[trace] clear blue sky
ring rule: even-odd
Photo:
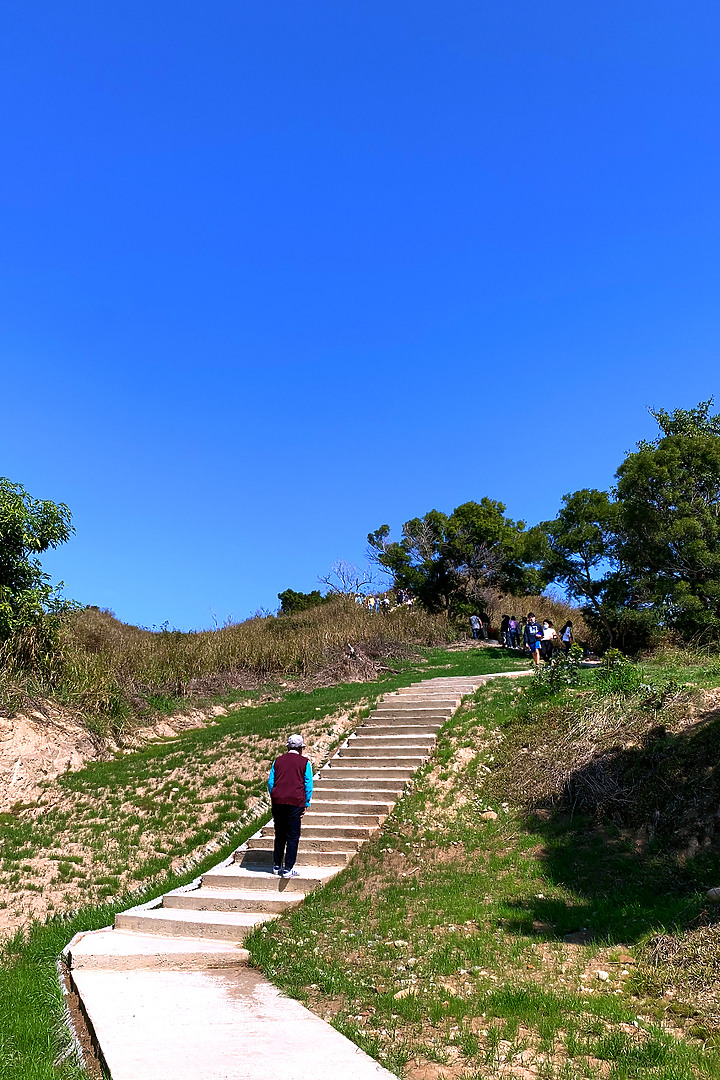
[[[655,428],[644,406],[687,406],[720,392],[720,115],[720,7],[714,2],[531,0],[392,0],[223,2],[5,0],[0,18],[0,137],[0,349],[2,409],[0,473],[72,508],[77,535],[45,563],[78,601],[111,607],[125,621],[195,628],[276,605],[279,589],[309,589],[336,558],[362,562],[367,531],[488,494],[530,523],[555,515],[562,494],[582,486],[607,486],[624,453]]]

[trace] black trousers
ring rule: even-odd
[[[304,808],[292,805],[272,803],[272,814],[275,831],[274,852],[274,865],[290,870],[295,864],[301,831],[301,821]]]

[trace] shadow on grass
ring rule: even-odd
[[[652,932],[684,929],[720,918],[720,906],[707,901],[706,890],[720,884],[720,712],[709,712],[679,734],[670,734],[658,725],[648,732],[640,745],[618,745],[596,757],[569,778],[561,805],[541,807],[527,815],[527,827],[543,845],[541,857],[548,883],[566,891],[578,900],[539,897],[517,899],[517,917],[506,920],[507,929],[550,937],[569,937],[581,942],[632,944]]]

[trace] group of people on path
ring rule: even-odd
[[[523,646],[531,652],[534,664],[538,666],[541,660],[549,664],[562,648],[566,655],[574,642],[572,622],[568,620],[559,634],[550,620],[544,620],[541,625],[531,611],[524,622],[523,637]]]
[[[534,664],[538,665],[541,659],[549,664],[561,649],[567,654],[574,641],[572,621],[568,620],[559,633],[554,627],[553,622],[546,619],[540,624],[532,611],[518,621],[515,615],[503,615],[500,627],[500,643],[507,648],[516,648],[521,647],[531,652]],[[469,620],[473,639],[481,638],[488,640],[490,625],[489,617],[484,614],[472,614]]]
[[[379,596],[359,594],[356,598],[358,604],[365,607],[372,612],[378,612],[389,613],[393,608],[392,600],[387,594]],[[398,588],[396,591],[396,606],[412,606],[416,600],[411,595],[409,590]]]

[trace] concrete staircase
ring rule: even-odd
[[[316,777],[311,807],[304,815],[296,878],[284,879],[272,876],[273,828],[266,824],[228,860],[189,885],[116,915],[114,927],[76,935],[65,950],[72,984],[79,996],[92,1035],[112,1080],[198,1080],[275,1080],[280,1073],[292,1080],[394,1080],[391,1075],[338,1032],[248,968],[243,938],[257,926],[301,902],[308,893],[338,874],[364,842],[377,835],[414,772],[431,755],[438,731],[463,699],[493,676],[432,679],[385,696],[362,725],[348,739]],[[278,1038],[304,1049],[277,1065]]]
[[[432,752],[439,729],[451,717],[465,695],[474,692],[485,678],[432,679],[385,696],[316,777],[312,804],[304,816],[297,864],[299,877],[285,880],[272,876],[274,830],[270,822],[237,851],[228,865],[213,869],[190,887],[171,892],[151,903],[117,914],[114,929],[142,934],[190,937],[239,944],[254,927],[302,901],[306,894],[341,870],[366,841],[376,836],[411,777]]]

